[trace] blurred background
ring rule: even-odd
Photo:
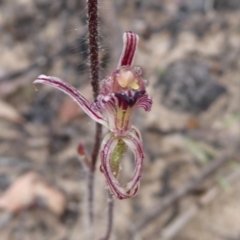
[[[149,81],[148,94],[153,97],[154,104],[150,114],[139,110],[134,117],[134,123],[142,132],[146,156],[139,194],[133,200],[115,201],[114,229],[111,239],[138,240],[240,240],[240,234],[240,98],[240,0],[122,0],[114,1],[104,0],[99,2],[100,12],[100,37],[101,77],[115,69],[121,52],[123,31],[130,30],[140,35],[140,42],[135,64],[143,67],[145,79]],[[91,88],[89,83],[86,14],[86,0],[0,0],[0,209],[0,239],[41,240],[85,240],[87,229],[85,214],[86,208],[85,196],[86,184],[82,165],[76,154],[76,147],[81,141],[90,151],[93,143],[94,129],[95,123],[79,109],[75,103],[61,92],[45,86],[38,86],[39,92],[33,91],[32,82],[41,74],[56,76],[65,80],[79,89],[88,99],[92,98]],[[91,239],[99,239],[105,231],[107,209],[105,180],[103,175],[97,170],[96,177],[96,195],[95,208],[96,212],[95,233]],[[131,175],[134,167],[131,161],[126,157],[121,174],[128,179]]]

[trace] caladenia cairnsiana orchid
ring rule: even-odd
[[[140,67],[134,67],[133,63],[138,43],[138,36],[131,32],[125,32],[123,36],[123,42],[124,44],[122,54],[116,70],[108,75],[101,81],[100,92],[95,103],[90,103],[79,91],[69,84],[58,78],[49,76],[41,75],[34,81],[34,84],[39,83],[50,85],[62,91],[70,96],[91,118],[109,129],[109,133],[104,138],[101,145],[100,152],[101,165],[100,170],[105,176],[109,187],[112,193],[119,199],[124,199],[134,197],[138,192],[143,164],[144,154],[141,135],[138,129],[132,125],[131,121],[134,110],[141,107],[146,111],[150,111],[152,103],[152,99],[148,95],[146,91],[147,81],[141,77],[142,72]],[[133,152],[135,160],[135,168],[132,179],[123,188],[117,179],[122,159],[128,147]]]

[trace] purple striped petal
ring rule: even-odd
[[[82,108],[85,113],[95,121],[107,127],[108,127],[108,124],[107,120],[103,117],[101,113],[92,108],[91,103],[75,88],[69,84],[58,78],[49,76],[41,75],[33,82],[34,87],[36,83],[40,83],[52,86],[60,90],[68,95]]]
[[[101,170],[104,174],[111,191],[118,199],[125,199],[134,197],[137,193],[139,188],[142,169],[143,164],[144,154],[142,146],[141,137],[136,135],[141,133],[134,130],[129,132],[129,135],[121,138],[133,152],[135,159],[135,168],[132,179],[127,183],[125,187],[122,187],[114,176],[111,170],[111,165],[110,163],[113,152],[118,142],[119,137],[115,137],[112,133],[107,134],[103,141],[101,148],[100,154],[101,162]]]
[[[141,107],[142,108],[146,111],[150,111],[152,106],[152,98],[150,97],[146,94],[145,94],[140,98],[138,99],[135,105],[136,109],[137,108]]]
[[[134,126],[132,126],[130,132],[131,135],[132,133],[134,137],[135,136],[139,139],[141,144],[142,144],[142,137],[140,132],[138,128]]]
[[[132,196],[135,196],[136,195],[139,188],[141,175],[143,166],[144,153],[141,140],[141,135],[139,136],[134,135],[136,134],[135,129],[134,131],[130,131],[128,137],[122,139],[133,152],[135,157],[135,168],[134,172],[133,177],[130,182],[126,184],[127,193],[132,194]],[[140,134],[139,130],[138,133],[139,134]]]
[[[152,104],[152,99],[146,94],[145,90],[136,91],[134,90],[128,90],[118,93],[112,93],[105,96],[103,95],[99,95],[97,102],[93,103],[93,108],[99,111],[104,111],[108,120],[109,126],[110,131],[114,132],[119,135],[124,135],[124,133],[128,131],[131,127],[131,120],[134,109],[138,107],[142,107],[146,111],[150,111]]]
[[[123,36],[123,48],[122,52],[118,66],[119,69],[122,66],[132,66],[134,59],[138,43],[139,38],[138,35],[135,34],[129,31],[130,32],[125,32]]]
[[[133,107],[129,103],[127,97],[125,100],[125,94],[120,94],[116,93],[118,94],[110,94],[106,96],[101,96],[99,97],[97,102],[93,104],[93,107],[98,110],[104,112],[108,120],[109,126],[110,131],[114,132],[117,135],[122,135],[129,130],[131,126],[131,122]]]

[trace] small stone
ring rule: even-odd
[[[166,107],[182,112],[195,113],[199,113],[208,109],[211,104],[219,97],[224,93],[226,93],[226,88],[220,84],[216,82],[214,78],[206,65],[196,60],[190,59],[176,61],[168,66],[166,70],[159,78],[159,83],[163,90],[162,102]]]

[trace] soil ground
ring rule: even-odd
[[[139,194],[133,199],[115,202],[114,227],[111,239],[158,240],[240,240],[240,159],[239,155],[240,129],[240,2],[236,0],[180,0],[116,1],[115,5],[110,1],[100,1],[100,37],[101,77],[115,69],[120,55],[122,43],[122,32],[129,30],[137,33],[141,38],[135,64],[143,67],[144,77],[149,81],[148,94],[153,97],[153,108],[149,114],[139,110],[134,117],[133,122],[142,132],[146,156]],[[76,147],[81,141],[90,152],[93,142],[95,124],[64,94],[50,87],[38,86],[39,91],[35,92],[31,83],[40,74],[55,76],[64,79],[79,89],[88,99],[92,98],[88,69],[87,30],[86,23],[86,2],[77,0],[62,1],[58,0],[0,0],[0,192],[1,196],[16,179],[28,172],[37,172],[55,189],[59,189],[67,201],[59,215],[46,206],[51,199],[52,194],[42,202],[19,212],[8,220],[4,220],[6,215],[4,208],[0,215],[0,240],[44,240],[86,240],[89,228],[86,222],[86,184],[83,167],[77,156]],[[96,216],[93,236],[89,239],[99,239],[104,233],[106,225],[107,206],[106,199],[107,194],[104,176],[97,170],[96,175],[95,208]],[[196,182],[194,187],[168,204],[164,211],[151,221],[144,223],[140,229],[134,230],[136,226],[178,191],[185,188],[191,182]],[[130,156],[126,155],[121,174],[127,179],[132,175],[133,167]],[[201,181],[197,177],[230,152],[225,160]]]

